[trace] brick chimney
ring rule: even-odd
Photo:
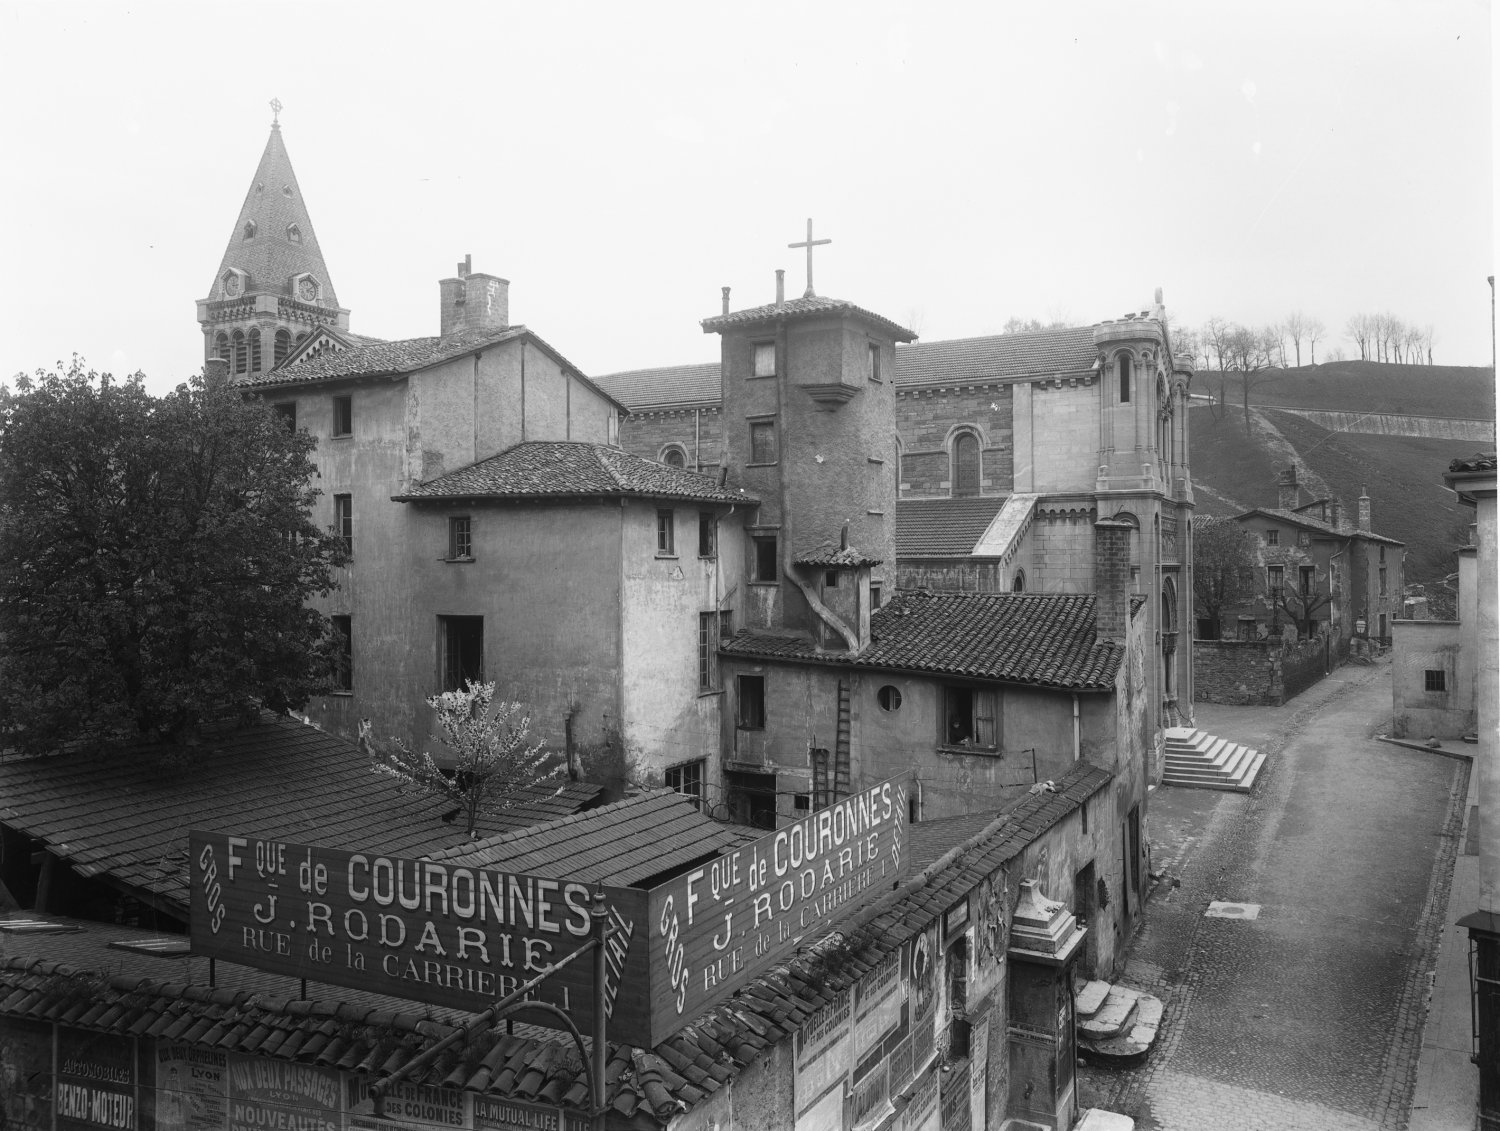
[[[1335,497],[1330,500],[1329,524],[1336,529],[1342,529],[1345,521],[1343,506],[1340,499]]]
[[[224,386],[229,383],[229,361],[224,358],[215,357],[207,360],[203,368],[203,376],[205,384],[211,388]]]
[[[1359,531],[1369,532],[1371,528],[1371,499],[1362,485],[1362,492],[1358,500],[1358,514],[1357,521]]]
[[[1131,566],[1130,561],[1131,538],[1137,530],[1128,522],[1105,518],[1095,522],[1094,565],[1095,618],[1097,638],[1124,642],[1129,615]]]
[[[472,272],[470,255],[466,255],[465,260],[457,265],[457,277],[440,280],[440,336],[445,337],[469,331],[497,331],[509,326],[508,303],[508,280],[492,275]]]
[[[1281,471],[1278,480],[1278,508],[1287,511],[1294,511],[1300,503],[1300,493],[1295,466],[1290,466]]]

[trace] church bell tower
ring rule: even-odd
[[[279,122],[280,102],[272,100],[273,120],[269,137],[207,297],[197,301],[197,317],[204,336],[204,359],[221,358],[227,363],[231,382],[249,381],[272,370],[318,326],[347,331],[349,311],[340,307],[282,137]]]

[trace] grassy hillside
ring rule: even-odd
[[[1370,412],[1495,420],[1496,402],[1493,370],[1488,367],[1430,366],[1348,361],[1270,371],[1251,392],[1250,405],[1280,406],[1318,410]],[[1219,394],[1220,374],[1206,371],[1194,378],[1193,392]],[[1241,394],[1232,374],[1223,384],[1227,404],[1240,404]]]
[[[1199,513],[1232,515],[1256,506],[1274,506],[1277,500],[1276,477],[1290,457],[1278,444],[1286,442],[1325,483],[1328,493],[1341,498],[1353,518],[1362,486],[1372,498],[1372,530],[1407,543],[1407,580],[1432,581],[1454,571],[1455,529],[1471,515],[1442,484],[1442,474],[1452,459],[1474,453],[1476,446],[1470,442],[1329,432],[1294,414],[1267,409],[1253,410],[1256,426],[1247,440],[1242,410],[1232,407],[1222,410],[1195,409],[1192,413],[1190,455]],[[1361,409],[1369,410],[1368,402],[1358,402]]]

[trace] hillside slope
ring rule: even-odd
[[[1330,432],[1292,413],[1252,408],[1252,434],[1247,438],[1241,408],[1195,409],[1191,413],[1190,458],[1199,514],[1235,515],[1253,507],[1277,504],[1277,473],[1294,460],[1302,465],[1301,482],[1311,498],[1331,494],[1343,500],[1352,520],[1362,487],[1372,498],[1372,530],[1407,544],[1406,572],[1408,581],[1433,581],[1456,570],[1453,554],[1461,529],[1472,516],[1442,484],[1442,475],[1452,459],[1473,454],[1476,445],[1457,441]]]
[[[1429,366],[1350,361],[1268,371],[1249,395],[1253,406],[1279,406],[1320,410],[1407,414],[1424,416],[1495,420],[1496,416],[1496,394],[1493,370],[1488,367]],[[1219,395],[1221,383],[1220,374],[1209,370],[1194,377],[1193,392]],[[1222,382],[1226,403],[1239,404],[1242,398],[1233,373]]]

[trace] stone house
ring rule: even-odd
[[[1485,742],[1479,719],[1485,688],[1482,672],[1489,657],[1488,677],[1493,684],[1495,644],[1494,517],[1495,464],[1493,455],[1453,461],[1445,480],[1463,502],[1476,507],[1476,521],[1471,530],[1471,544],[1457,550],[1458,582],[1457,620],[1399,619],[1393,623],[1393,733],[1400,738],[1451,738],[1468,735]],[[1491,537],[1488,579],[1483,574],[1484,536]]]
[[[1251,509],[1235,519],[1252,536],[1258,580],[1264,593],[1249,604],[1225,611],[1221,634],[1226,639],[1254,639],[1286,634],[1305,639],[1327,635],[1332,651],[1343,657],[1355,637],[1389,642],[1390,626],[1400,612],[1404,588],[1404,544],[1371,530],[1371,499],[1362,493],[1354,523],[1336,498],[1304,499],[1293,468],[1280,473],[1278,507]]]

